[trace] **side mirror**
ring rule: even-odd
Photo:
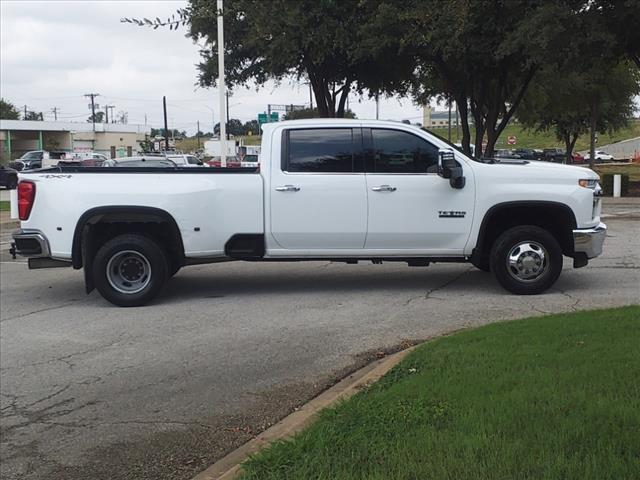
[[[462,189],[465,185],[465,178],[463,174],[462,166],[455,160],[455,156],[453,152],[449,150],[440,150],[438,160],[438,175],[445,179],[449,179],[451,187],[457,189]]]

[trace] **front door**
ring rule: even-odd
[[[270,183],[271,234],[279,249],[306,250],[311,254],[329,250],[352,249],[362,249],[365,243],[367,216],[367,195],[361,155],[362,143],[360,129],[347,127],[292,129],[283,131],[281,158],[273,159]]]
[[[368,229],[365,250],[404,250],[407,255],[455,255],[462,254],[470,232],[473,216],[474,194],[474,183],[469,176],[473,174],[470,168],[463,166],[467,181],[464,189],[453,189],[447,180],[437,175],[438,147],[414,133],[399,130],[375,129],[363,129],[368,160],[366,177],[369,210],[368,215]]]

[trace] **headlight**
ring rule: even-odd
[[[580,179],[578,182],[579,186],[586,188],[594,189],[595,190],[598,185],[598,180],[596,179]]]

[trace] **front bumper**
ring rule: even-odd
[[[606,236],[607,228],[601,221],[597,227],[586,229],[577,229],[573,230],[574,247],[574,251],[577,256],[581,256],[590,259],[598,256],[602,253],[604,241]]]

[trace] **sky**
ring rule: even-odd
[[[167,17],[187,2],[164,0],[113,1],[0,0],[0,95],[18,107],[43,113],[46,120],[54,120],[52,109],[57,108],[59,120],[84,122],[90,114],[88,93],[100,93],[96,101],[103,110],[105,105],[115,105],[114,112],[128,112],[128,123],[146,124],[156,128],[162,127],[162,95],[167,96],[169,128],[195,133],[198,120],[202,132],[211,131],[213,119],[219,121],[217,88],[207,89],[197,86],[197,67],[200,47],[187,37],[185,26],[171,32],[168,28],[155,30],[119,22],[122,17],[144,18]],[[268,104],[309,104],[309,86],[286,80],[279,85],[271,83],[257,90],[255,85],[236,88],[230,100],[230,116],[244,121],[255,119],[258,113],[266,111]],[[422,121],[422,110],[409,99],[380,99],[380,119],[409,120],[413,123]],[[360,119],[375,118],[375,102],[352,94],[350,98],[350,107]]]

